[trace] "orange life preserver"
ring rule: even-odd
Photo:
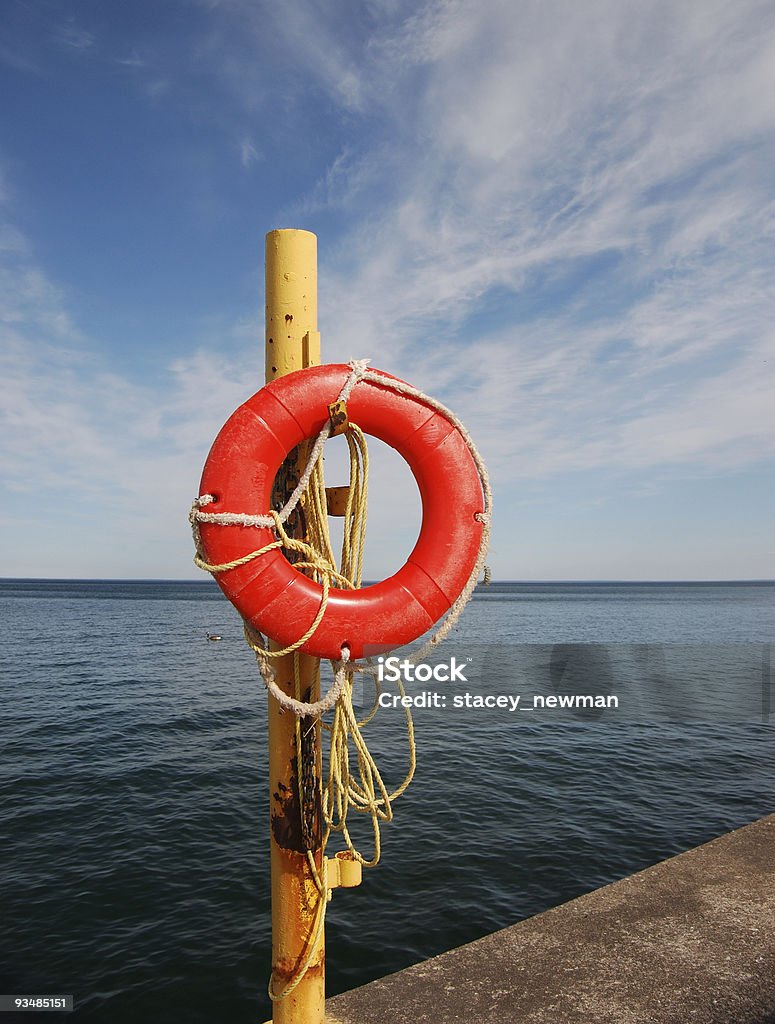
[[[443,616],[464,588],[476,565],[482,537],[483,490],[476,464],[461,433],[448,418],[418,399],[367,379],[359,382],[346,402],[350,421],[395,448],[410,466],[422,498],[422,523],[419,538],[404,566],[392,576],[376,584],[352,591],[331,588],[325,613],[319,627],[300,650],[331,661],[340,658],[342,644],[348,644],[351,658],[387,651],[418,638]],[[317,435],[329,418],[328,406],[337,399],[351,371],[347,365],[327,364],[293,372],[266,385],[233,413],[215,439],[203,471],[199,494],[214,496],[206,512],[265,515],[269,509],[275,476],[289,452],[302,441]],[[217,574],[218,585],[248,623],[283,646],[293,644],[311,625],[321,604],[321,586],[295,568],[276,548],[250,562]],[[202,521],[199,528],[203,552],[209,563],[226,564],[276,540],[271,528],[239,525],[224,526]]]

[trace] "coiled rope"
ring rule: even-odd
[[[237,568],[279,547],[305,555],[305,561],[295,563],[298,568],[310,569],[322,588],[320,605],[311,625],[294,643],[278,651],[272,651],[260,633],[245,624],[246,640],[255,652],[266,686],[281,706],[300,716],[321,715],[334,707],[342,691],[344,677],[348,671],[373,672],[371,664],[349,662],[349,651],[335,666],[334,680],[327,694],[317,702],[306,703],[290,697],[277,684],[269,660],[287,655],[301,647],[313,636],[325,614],[331,581],[349,589],[357,586],[346,573],[351,555],[348,547],[347,566],[343,544],[342,573],[336,570],[328,533],[321,459],[324,445],[332,430],[330,422],[326,422],[314,442],[304,470],[291,496],[281,510],[259,515],[229,512],[214,513],[203,510],[215,500],[210,494],[196,498],[189,515],[196,549],[194,560],[198,567],[213,574]],[[489,540],[492,496],[488,473],[482,457],[462,421],[439,401],[406,383],[368,369],[368,360],[354,360],[349,363],[351,371],[339,395],[339,401],[346,401],[359,381],[370,381],[416,399],[443,415],[461,434],[474,460],[483,490],[484,508],[476,517],[483,525],[478,556],[467,583],[438,628],[423,646],[407,659],[413,663],[422,661],[452,630],[469,600],[484,569]],[[198,524],[203,522],[219,525],[235,525],[273,528],[278,535],[277,540],[230,562],[215,564],[205,561]],[[315,472],[321,475],[313,491],[312,511],[324,549],[310,542],[289,537],[283,525],[301,501]],[[361,497],[351,489],[348,504],[349,521],[358,526],[354,532],[361,537],[360,542],[351,542],[362,565],[366,509],[366,489]],[[365,440],[361,431],[355,427],[360,438],[359,444],[365,452]],[[346,435],[351,446],[351,466],[353,455],[351,430]]]
[[[331,833],[339,832],[351,857],[365,867],[376,867],[381,855],[381,823],[393,820],[393,803],[408,787],[415,773],[416,757],[413,722],[409,708],[404,707],[410,765],[401,784],[389,791],[362,734],[378,710],[381,685],[372,661],[351,662],[348,648],[343,646],[341,659],[332,663],[333,681],[325,696],[314,702],[301,701],[299,649],[313,636],[324,616],[331,585],[351,589],[361,588],[366,529],[369,462],[365,437],[357,425],[350,423],[345,435],[350,455],[350,474],[340,566],[337,570],[329,531],[322,457],[324,445],[333,430],[328,421],[311,446],[302,475],[282,510],[260,515],[205,511],[215,498],[206,494],[195,499],[189,517],[194,537],[196,566],[214,575],[243,565],[277,548],[299,554],[302,558],[293,563],[298,570],[306,570],[321,586],[321,600],[314,620],[302,637],[280,650],[271,650],[265,637],[243,619],[245,640],[254,652],[265,686],[281,706],[296,716],[296,742],[299,755],[299,807],[303,807],[301,759],[302,743],[302,718],[319,717],[333,709],[333,721],[321,725],[331,735],[326,779],[322,791],[323,836],[321,846],[323,870],[319,874],[312,850],[306,850],[310,872],[320,894],[318,912],[307,954],[290,983],[278,994],[269,980],[269,996],[274,1002],[286,998],[298,986],[311,963],[323,933],[326,904],[333,894],[327,883],[325,849]],[[350,362],[350,372],[338,398],[345,402],[359,381],[371,381],[421,401],[447,418],[459,431],[471,453],[479,473],[484,499],[484,511],[476,516],[484,524],[478,556],[466,586],[425,644],[408,658],[412,664],[423,660],[452,630],[471,596],[481,573],[489,580],[489,569],[484,565],[488,546],[492,499],[488,473],[478,450],[462,422],[441,403],[408,384],[369,370],[367,359]],[[234,525],[272,528],[277,539],[229,563],[213,564],[205,559],[199,529],[202,522],[225,526]],[[368,860],[355,846],[347,821],[349,810],[368,815],[372,824],[373,854]],[[369,675],[375,686],[374,702],[366,717],[359,720],[352,703],[354,674]],[[294,696],[287,695],[277,683],[271,660],[293,654]],[[284,524],[303,500],[307,527],[307,541],[289,536]],[[356,755],[357,775],[351,762],[350,743]],[[402,698],[406,693],[399,678],[397,685]]]

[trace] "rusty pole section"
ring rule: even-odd
[[[319,720],[301,719],[302,749],[297,751],[295,715],[282,711],[275,699],[269,696],[269,751],[272,929],[272,987],[275,994],[281,993],[296,977],[307,956],[313,939],[321,898],[308,866],[307,849],[312,850],[319,873],[322,865],[321,842],[321,742]],[[266,382],[298,369],[320,363],[320,342],[317,330],[317,237],[309,231],[287,229],[270,231],[266,237]],[[325,986],[325,955],[322,939],[304,978],[287,997],[273,1003],[273,1024],[321,1024],[324,1020]],[[319,659],[300,654],[301,700],[309,702],[319,699]],[[275,487],[276,508],[291,494],[299,474],[299,455],[293,452],[284,465]],[[293,654],[276,662],[277,683],[290,695],[295,695]],[[296,536],[304,536],[303,508],[295,521],[290,517],[287,524]],[[299,623],[300,636],[309,623]],[[303,781],[300,802],[299,771]]]

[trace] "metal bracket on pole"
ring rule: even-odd
[[[329,418],[331,427],[330,436],[337,436],[346,432],[350,426],[346,402],[341,400],[338,400],[328,405]]]
[[[302,338],[302,354],[303,366],[319,365],[321,362],[321,336],[319,331],[307,331]]]
[[[347,851],[340,851],[335,854],[334,858],[326,858],[327,878],[327,886],[332,889],[338,887],[348,888],[360,886],[362,879],[362,865]]]
[[[349,499],[350,487],[346,485],[337,487],[326,487],[326,495],[327,515],[337,517],[344,517],[346,514],[347,504]]]

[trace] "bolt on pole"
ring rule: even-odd
[[[320,719],[301,719],[302,750],[297,750],[296,716],[283,711],[270,694],[268,712],[272,929],[272,984],[274,993],[282,993],[298,974],[308,956],[325,895],[320,894],[310,870],[306,850],[311,849],[318,874],[322,877],[321,777],[322,771]],[[320,340],[317,331],[317,237],[307,230],[283,229],[266,234],[266,299],[265,378],[267,383],[295,370],[320,363]],[[302,981],[284,998],[273,1002],[273,1024],[323,1024],[325,1009],[325,951],[322,937]],[[301,700],[312,703],[320,698],[319,660],[303,654],[299,656]],[[308,802],[310,767],[314,764],[314,783],[310,793],[315,815],[312,829],[303,830],[299,791],[299,772],[304,772]],[[291,455],[278,476],[276,488],[280,501],[287,499],[299,476],[298,457]],[[273,661],[278,683],[285,692],[295,697],[294,654]],[[295,522],[285,524],[303,539],[303,517]]]

